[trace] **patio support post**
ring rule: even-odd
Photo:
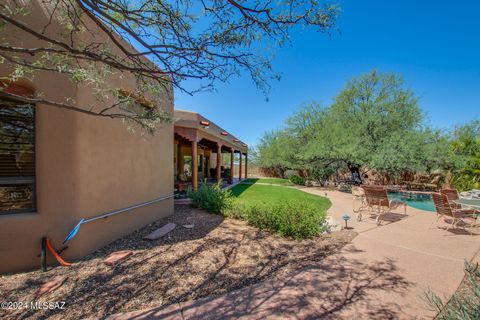
[[[210,179],[211,178],[210,167],[210,161],[211,153],[210,155],[207,159],[206,157],[207,169],[206,175],[207,173],[207,179]]]
[[[197,145],[197,141],[195,140],[196,141],[192,141],[191,146],[192,150],[191,154],[192,158],[192,186],[193,190],[197,190],[198,188],[198,166]]]
[[[179,142],[177,145],[177,175],[183,174],[184,173],[183,170],[184,163],[183,162],[183,155],[181,151],[181,145]]]
[[[241,182],[242,178],[242,153],[240,150],[239,155],[239,179]]]
[[[221,180],[221,149],[222,145],[220,144],[218,144],[217,151],[216,172],[216,180],[217,182]]]
[[[233,184],[234,170],[234,152],[236,152],[232,149],[231,148],[230,159],[230,170],[229,183],[232,184]]]
[[[248,153],[245,153],[245,179],[249,178],[248,177]]]

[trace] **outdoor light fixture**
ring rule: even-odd
[[[247,144],[242,144],[242,146],[247,147]]]
[[[240,142],[240,140],[238,139],[234,139],[234,142]]]
[[[350,220],[350,216],[348,214],[344,214],[342,217],[342,218],[345,222],[345,229],[348,229],[348,225],[347,224],[348,220]]]
[[[203,126],[208,127],[210,124],[210,122],[208,121],[200,121],[200,124]]]
[[[221,135],[226,136],[228,136],[228,133],[224,131],[223,132],[222,130]]]

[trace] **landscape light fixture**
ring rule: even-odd
[[[348,229],[348,225],[347,223],[349,219],[350,221],[350,216],[348,214],[344,214],[342,217],[342,219],[345,221],[345,225],[344,229]]]

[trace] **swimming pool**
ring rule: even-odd
[[[436,212],[436,210],[430,194],[417,193],[407,192],[389,192],[388,195],[389,199],[399,200],[414,208],[427,211]]]

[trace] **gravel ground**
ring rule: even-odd
[[[89,255],[71,267],[57,267],[45,273],[37,271],[4,276],[0,276],[0,289],[2,301],[35,301],[34,293],[44,281],[59,275],[68,277],[61,288],[40,298],[39,301],[66,301],[66,310],[0,310],[0,319],[76,319],[88,317],[101,317],[109,314],[171,304],[177,302],[225,293],[267,279],[284,278],[287,273],[306,267],[337,251],[355,236],[354,231],[341,231],[309,240],[299,241],[283,238],[274,234],[251,227],[239,220],[227,219],[185,206],[177,206],[173,216],[160,220],[121,239]],[[135,253],[126,260],[114,267],[105,266],[101,261],[112,251],[131,249]],[[164,238],[154,241],[145,241],[142,237],[169,222],[177,223],[177,227]],[[195,228],[187,229],[181,225],[195,224]]]

